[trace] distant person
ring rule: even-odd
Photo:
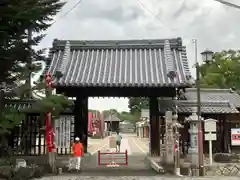
[[[75,141],[72,145],[72,153],[73,157],[71,162],[69,166],[69,171],[73,169],[73,160],[75,163],[75,169],[78,171],[82,170],[81,169],[81,160],[84,153],[83,148],[83,146],[81,142],[80,144],[80,139],[81,138],[77,137],[76,136]]]
[[[120,152],[120,149],[122,137],[119,133],[119,131],[117,131],[116,140],[116,152]]]

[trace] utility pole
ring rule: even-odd
[[[202,129],[201,106],[200,86],[200,67],[198,62],[197,53],[197,40],[195,39],[193,40],[195,47],[195,54],[196,72],[196,79],[197,97],[197,107],[198,125],[198,154],[199,172],[199,176],[204,176],[204,167],[203,150],[203,137]]]

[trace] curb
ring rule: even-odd
[[[160,174],[164,174],[165,172],[164,168],[157,163],[148,156],[147,155],[147,159],[149,167],[150,168],[156,172]]]

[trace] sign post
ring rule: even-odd
[[[173,119],[172,111],[166,111],[165,115],[166,129],[166,143],[165,141],[166,149],[165,160],[166,164],[173,165],[174,165],[174,146],[175,142],[174,144],[173,131],[173,121],[172,117]]]
[[[217,120],[213,119],[206,119],[204,124],[205,132],[205,140],[209,141],[209,164],[212,165],[212,141],[217,140],[216,135],[216,124]]]

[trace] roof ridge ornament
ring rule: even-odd
[[[176,76],[176,72],[173,59],[172,56],[170,44],[169,40],[165,40],[164,43],[164,57],[165,61],[168,74],[169,75],[167,75],[171,82],[174,82]]]
[[[71,50],[70,41],[66,41],[64,51],[63,58],[61,63],[57,71],[60,72],[64,77],[65,72],[66,74],[67,67],[69,63]]]

